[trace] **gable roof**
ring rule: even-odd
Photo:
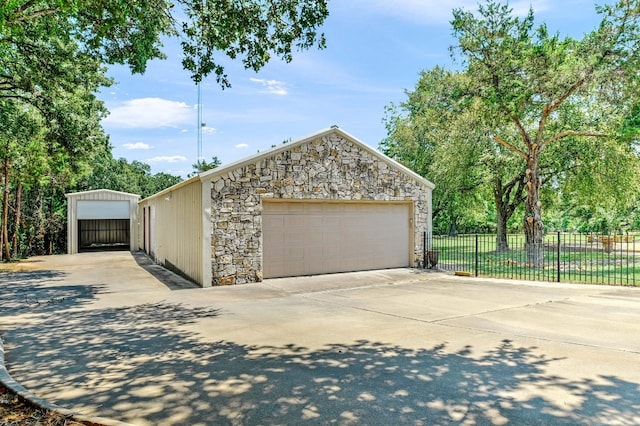
[[[216,177],[224,174],[236,169],[289,150],[317,139],[334,134],[335,134],[351,142],[359,148],[371,154],[375,157],[392,167],[400,170],[411,177],[419,183],[433,189],[435,185],[431,182],[394,160],[367,145],[363,142],[336,126],[324,129],[302,138],[295,141],[285,143],[275,147],[217,168],[204,172],[199,175],[202,181],[209,181]]]
[[[197,181],[207,182],[217,177],[225,174],[236,169],[253,163],[310,142],[319,138],[334,134],[348,140],[361,149],[371,154],[376,158],[401,171],[412,178],[419,183],[433,189],[435,185],[431,182],[394,160],[367,145],[363,142],[336,126],[332,126],[309,135],[295,141],[285,143],[275,147],[225,165],[201,173],[163,190],[140,201],[142,203],[148,200],[162,196],[174,190],[193,183]]]
[[[83,196],[91,194],[107,193],[124,197],[129,198],[140,198],[140,195],[118,191],[111,190],[107,189],[99,189],[97,190],[93,190],[77,192],[69,193],[65,194],[65,198],[71,198]]]

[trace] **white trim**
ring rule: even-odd
[[[201,180],[200,175],[197,175],[193,177],[180,182],[155,194],[154,194],[139,201],[139,204],[149,200],[163,196],[174,190],[178,189],[182,187],[190,184],[198,180]]]
[[[140,195],[136,194],[129,193],[111,190],[105,189],[101,189],[97,190],[93,190],[78,192],[69,193],[65,194],[66,198],[75,198],[89,194],[108,193],[116,195],[120,195],[127,198],[140,198]]]
[[[212,287],[212,272],[211,268],[212,264],[211,238],[212,228],[212,216],[211,183],[208,181],[203,181],[201,186],[202,196],[202,227],[201,231],[202,235],[202,254],[201,265],[202,271],[201,276],[202,278],[201,287]]]

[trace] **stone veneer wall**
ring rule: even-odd
[[[262,281],[262,199],[360,200],[383,201],[412,201],[414,213],[414,266],[422,267],[422,232],[429,231],[431,190],[411,177],[339,135],[334,134],[319,138],[218,176],[212,178],[212,285],[223,285]]]

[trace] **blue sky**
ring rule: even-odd
[[[295,140],[335,124],[374,148],[387,136],[383,121],[387,104],[403,102],[405,90],[414,88],[421,71],[438,65],[454,68],[448,49],[453,43],[449,22],[452,8],[461,7],[475,11],[478,2],[462,0],[329,0],[330,15],[323,28],[327,41],[327,49],[298,52],[290,64],[275,60],[258,73],[244,70],[240,61],[222,60],[233,87],[222,90],[212,77],[205,78],[201,86],[203,119],[202,154],[206,160],[215,155],[225,164],[266,149],[289,139]],[[142,161],[151,165],[153,172],[166,172],[186,177],[197,158],[197,90],[188,73],[182,70],[180,48],[176,40],[167,40],[164,50],[168,60],[149,62],[146,74],[132,76],[126,67],[116,66],[109,68],[109,75],[119,83],[102,91],[99,96],[111,112],[102,125],[110,136],[114,157]],[[576,0],[510,1],[511,8],[523,14],[532,6],[539,22],[545,21],[552,32],[578,37],[593,29],[599,21],[592,1]]]

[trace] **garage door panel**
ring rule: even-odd
[[[307,259],[312,262],[316,259],[321,259],[323,256],[323,247],[320,245],[316,245],[314,246],[309,246],[305,247],[300,251],[303,253],[304,259]]]
[[[130,213],[130,206],[129,201],[111,201],[89,200],[77,200],[77,219],[82,220],[101,220],[124,219],[129,219]]]
[[[284,251],[285,260],[291,261],[292,260],[296,261],[303,260],[304,258],[304,247],[287,247]]]
[[[290,276],[409,266],[409,216],[410,208],[408,204],[340,203],[328,203],[298,202],[292,203],[268,202],[263,205],[263,245],[264,277]]]

